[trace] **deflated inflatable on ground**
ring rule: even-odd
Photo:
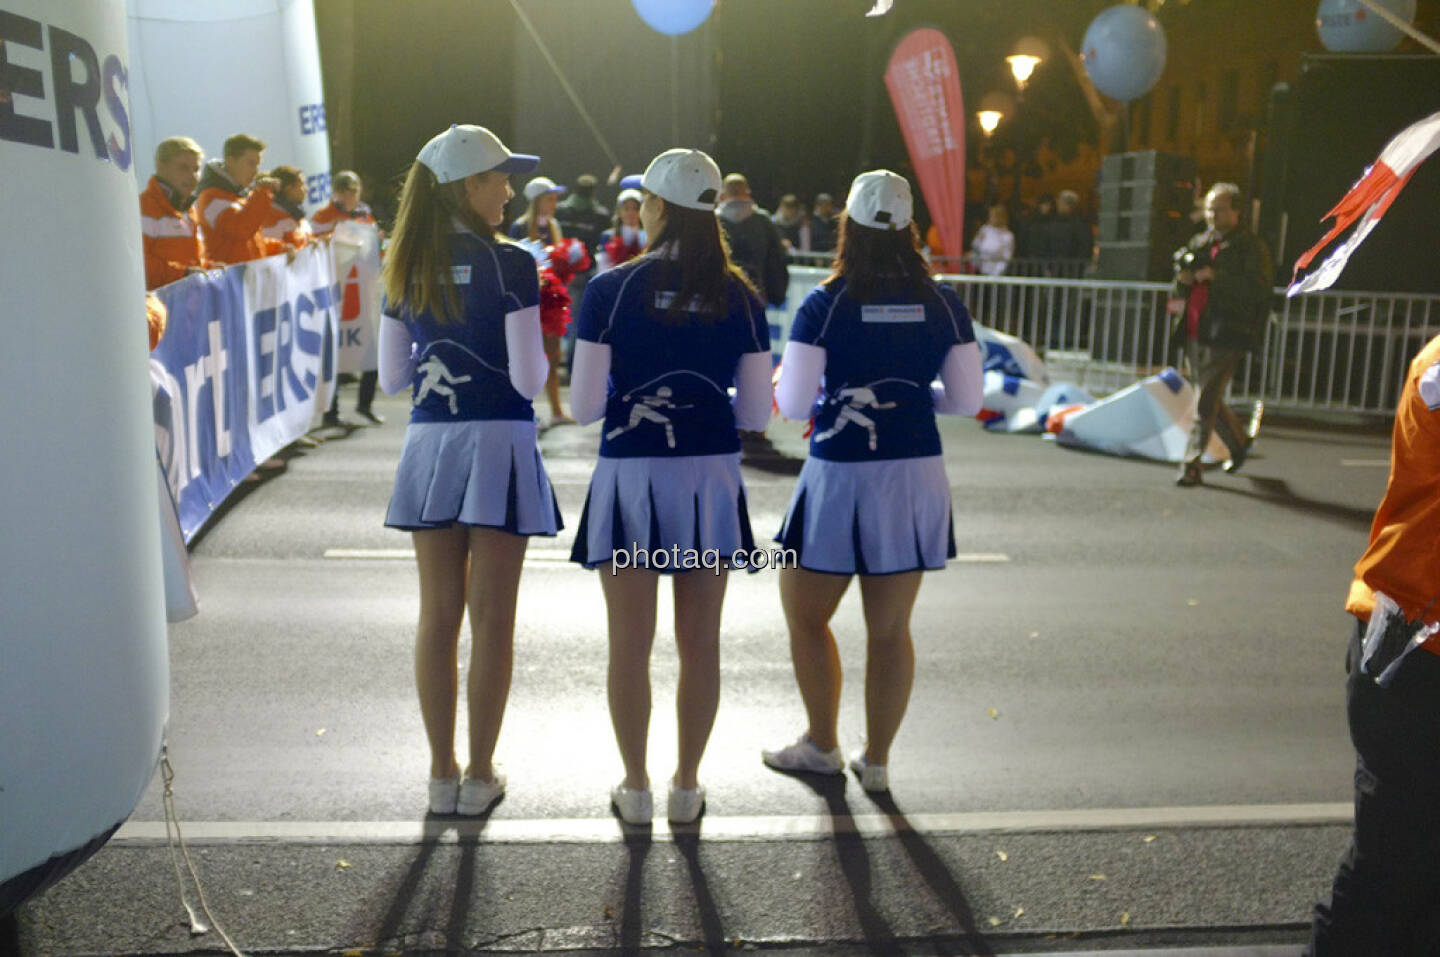
[[[0,288],[5,290],[7,348],[0,350],[0,377],[15,398],[0,428],[6,453],[0,471],[0,728],[0,916],[63,875],[99,847],[131,813],[156,769],[168,707],[168,671],[155,452],[149,393],[141,237],[128,108],[126,32],[124,6],[103,0],[6,0],[4,57],[12,96],[0,117],[0,170],[4,169],[6,230],[0,236]]]
[[[1193,387],[1171,367],[1081,409],[1067,411],[1056,437],[1061,444],[1125,456],[1132,456],[1177,463],[1183,460],[1194,419],[1196,398]],[[1229,456],[1222,441],[1213,436],[1207,453],[1218,462]]]

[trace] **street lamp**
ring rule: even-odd
[[[1033,37],[1024,37],[1019,40],[1013,53],[1005,57],[1019,90],[1022,95],[1025,88],[1036,67],[1048,56],[1048,47],[1043,40]]]
[[[991,91],[982,97],[976,116],[984,136],[984,141],[981,148],[981,161],[986,174],[986,190],[985,201],[987,206],[993,204],[996,198],[995,169],[993,150],[990,140],[992,135],[1005,115],[1013,111],[1014,105],[1008,95],[997,91]]]
[[[977,111],[977,118],[983,132],[987,138],[994,132],[1003,117],[1002,111],[991,109]]]

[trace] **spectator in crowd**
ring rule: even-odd
[[[1175,282],[1167,310],[1178,319],[1170,341],[1183,344],[1187,373],[1200,392],[1197,414],[1177,485],[1187,487],[1202,483],[1202,459],[1213,432],[1219,435],[1231,454],[1224,470],[1237,472],[1243,464],[1253,441],[1223,398],[1241,359],[1259,344],[1268,315],[1273,282],[1273,265],[1266,245],[1241,223],[1240,190],[1234,183],[1213,184],[1204,199],[1207,230],[1193,237],[1175,255]]]
[[[1015,238],[1008,226],[1008,212],[1002,203],[990,206],[987,222],[980,227],[973,240],[971,250],[972,259],[980,274],[995,276],[1004,274],[1015,251]]]
[[[1395,412],[1389,482],[1373,521],[1368,548],[1357,564],[1345,607],[1357,620],[1350,630],[1347,664],[1347,716],[1357,759],[1354,777],[1354,826],[1351,847],[1339,866],[1328,901],[1315,908],[1309,957],[1349,957],[1353,955],[1432,955],[1440,953],[1440,926],[1434,905],[1440,877],[1440,832],[1434,820],[1440,789],[1440,606],[1440,379],[1440,336],[1425,345],[1410,365]]]
[[[610,796],[615,811],[626,823],[649,826],[654,811],[646,760],[651,701],[650,664],[661,570],[671,575],[679,666],[677,768],[669,783],[668,819],[681,824],[697,820],[706,802],[697,772],[715,719],[720,693],[719,632],[727,575],[719,560],[754,545],[746,510],[737,429],[762,429],[770,417],[772,363],[765,312],[745,275],[728,261],[714,209],[721,182],[719,169],[708,154],[677,148],[656,156],[643,175],[642,221],[651,242],[646,254],[592,280],[580,317],[571,395],[572,407],[582,423],[605,418],[600,448],[571,558],[589,568],[599,568],[609,622],[608,703],[625,774]],[[714,567],[672,566],[671,549],[676,556],[716,554]]]
[[[597,273],[616,267],[641,254],[645,247],[646,241],[640,218],[640,210],[643,197],[639,190],[631,188],[620,191],[611,229],[602,233],[600,247],[596,257],[596,269]]]
[[[271,207],[261,226],[261,232],[270,253],[293,252],[307,245],[312,235],[311,227],[304,214],[303,205],[307,192],[304,175],[300,169],[291,165],[282,165],[274,168],[268,175],[278,183]]]
[[[420,610],[414,661],[420,708],[430,748],[429,810],[436,814],[481,815],[503,796],[506,782],[492,762],[511,684],[516,603],[528,535],[554,536],[561,524],[558,506],[539,453],[532,398],[542,389],[546,371],[540,328],[538,271],[532,255],[497,234],[511,191],[508,174],[532,171],[540,158],[511,152],[487,128],[456,124],[426,143],[406,177],[392,239],[381,271],[386,303],[379,340],[380,384],[388,394],[411,388],[411,411],[385,524],[411,532],[418,572]],[[468,609],[472,638],[467,690],[469,763],[463,774],[455,753],[459,631]]]
[[[139,198],[147,289],[154,289],[179,279],[190,273],[224,265],[207,259],[194,204],[204,154],[198,143],[187,137],[172,137],[159,142],[155,152],[155,171]]]
[[[196,203],[207,253],[213,259],[230,264],[240,263],[264,257],[270,253],[260,230],[268,215],[279,184],[271,177],[257,177],[266,143],[245,134],[235,134],[225,141],[222,160],[212,161],[204,166],[199,185],[200,191]]]
[[[1014,231],[1016,235],[1016,257],[1024,259],[1047,259],[1045,233],[1055,214],[1055,200],[1049,193],[1043,193],[1037,199],[1033,209],[1027,205],[1022,210]]]
[[[376,221],[369,206],[363,202],[363,184],[360,177],[353,171],[345,170],[336,173],[332,179],[332,200],[319,209],[310,220],[313,233],[316,238],[329,238],[340,221],[348,221],[373,225]],[[372,409],[376,392],[377,370],[366,370],[360,374],[356,413],[375,425],[384,424],[385,418]],[[329,427],[344,427],[347,423],[341,418],[339,410],[339,393],[337,389],[329,409],[323,417],[323,424]],[[357,278],[358,270],[353,266],[346,281]]]
[[[594,194],[597,184],[596,178],[590,174],[582,174],[576,179],[574,190],[557,205],[554,215],[567,236],[578,238],[585,246],[588,253],[593,257],[599,248],[602,234],[610,223],[611,212],[597,201]]]
[[[162,301],[152,292],[146,292],[146,307],[149,349],[153,351],[163,336],[168,323],[168,311]]]
[[[810,226],[804,210],[795,194],[785,194],[781,199],[772,218],[788,251],[808,251],[810,247]]]
[[[565,187],[558,185],[550,178],[541,176],[532,179],[524,186],[524,194],[527,204],[526,210],[510,227],[509,234],[512,239],[531,241],[547,245],[559,242],[564,236],[555,214],[560,197],[565,191]]]
[[[1065,274],[1076,278],[1083,273],[1083,265],[1092,259],[1094,248],[1094,235],[1090,225],[1082,216],[1079,209],[1079,195],[1070,190],[1063,190],[1058,194],[1056,215],[1048,227],[1050,258],[1070,263],[1065,268],[1071,271]]]
[[[811,249],[817,252],[829,252],[834,250],[837,236],[837,224],[833,197],[828,193],[822,192],[815,196],[810,217]]]
[[[766,211],[753,201],[748,180],[741,174],[733,173],[725,177],[721,203],[717,211],[730,249],[732,261],[746,273],[770,305],[779,306],[785,299],[788,288],[788,270],[782,237]]]
[[[981,357],[968,312],[953,289],[930,278],[912,222],[913,200],[909,182],[889,170],[874,170],[855,178],[842,219],[834,274],[805,297],[791,329],[775,394],[780,413],[791,419],[815,418],[809,451],[777,540],[799,560],[778,572],[781,600],[789,630],[794,672],[809,721],[796,743],[761,753],[766,764],[781,771],[839,775],[846,768],[836,731],[843,672],[830,622],[854,575],[858,576],[867,634],[865,683],[866,743],[849,762],[866,792],[887,791],[890,748],[909,704],[915,661],[909,622],[924,570],[940,570],[955,553],[950,487],[935,419],[936,412],[969,416],[979,411],[982,399]],[[902,319],[877,322],[868,314],[876,307]]]

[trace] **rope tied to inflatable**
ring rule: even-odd
[[[175,810],[173,782],[175,774],[168,758],[168,742],[163,742],[160,759],[167,842],[179,889],[181,902],[189,918],[191,936],[200,936],[208,933],[212,925],[235,957],[245,957],[215,919],[208,906],[200,879],[190,857],[182,835],[178,816]],[[209,927],[199,917],[187,897],[185,883],[176,854],[177,843],[198,896],[201,910],[210,921]],[[175,832],[171,835],[172,824]]]

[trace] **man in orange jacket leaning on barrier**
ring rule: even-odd
[[[198,219],[193,205],[204,153],[195,141],[187,137],[172,137],[159,142],[155,154],[155,173],[139,197],[147,291],[175,281],[190,273],[224,265],[208,259],[199,232]]]
[[[235,134],[225,141],[222,160],[205,164],[200,182],[200,193],[196,202],[207,252],[213,258],[231,264],[262,258],[277,250],[271,250],[260,232],[278,188],[278,183],[271,177],[257,177],[265,142],[244,134]]]

